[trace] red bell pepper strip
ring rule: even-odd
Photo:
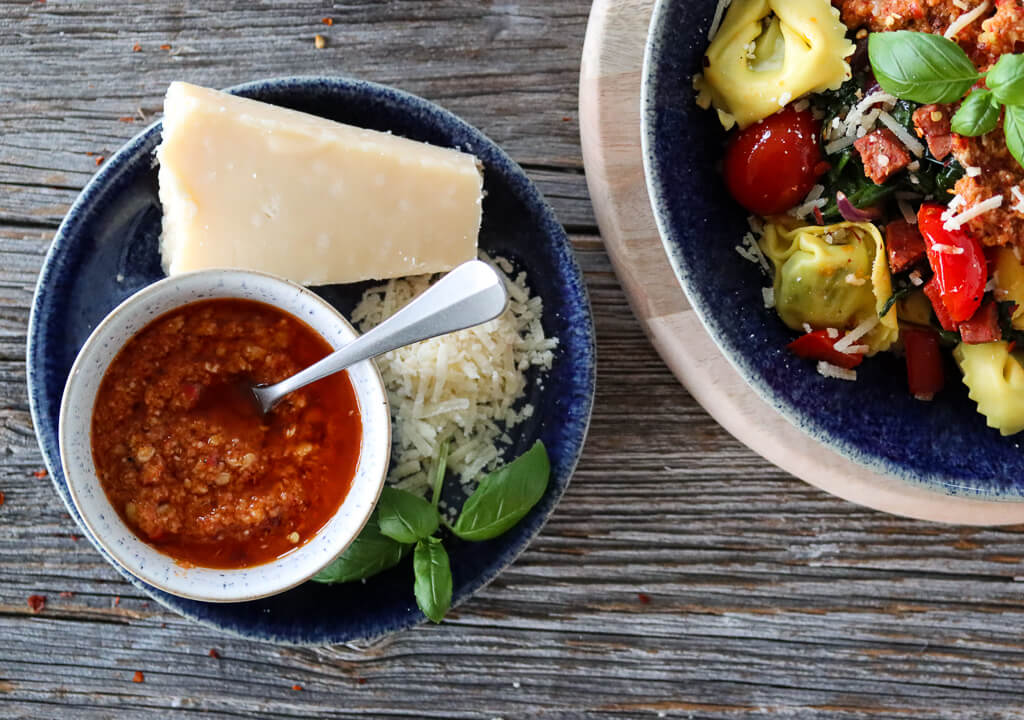
[[[920,399],[929,400],[944,387],[945,378],[939,341],[937,332],[931,329],[905,327],[900,331],[906,354],[907,377],[911,394]]]
[[[957,325],[950,316],[942,299],[937,280],[934,277],[921,288],[930,301],[936,316],[943,330],[954,332],[957,330]]]
[[[863,353],[846,353],[835,349],[834,344],[839,338],[830,338],[826,330],[818,330],[806,334],[787,345],[788,349],[798,356],[814,360],[825,361],[842,368],[852,369],[860,365],[864,357]]]
[[[958,323],[967,320],[974,315],[981,303],[987,278],[986,262],[982,246],[977,240],[962,230],[946,230],[942,216],[946,208],[937,204],[923,204],[918,212],[918,225],[924,239],[929,262],[933,270],[939,293],[953,323]]]

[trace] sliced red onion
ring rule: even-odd
[[[837,203],[837,207],[842,217],[849,222],[869,222],[873,220],[878,219],[881,215],[877,208],[871,208],[864,210],[855,207],[846,195],[842,191],[837,191],[836,195]]]

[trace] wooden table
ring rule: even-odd
[[[955,529],[885,516],[832,498],[787,476],[740,445],[711,420],[664,367],[631,315],[602,248],[586,189],[578,137],[577,78],[588,9],[586,0],[321,2],[117,2],[6,0],[0,3],[0,489],[7,500],[0,509],[0,717],[65,718],[399,717],[412,718],[769,717],[1024,718],[1023,580],[1024,528]],[[213,86],[293,74],[345,74],[391,84],[438,102],[475,124],[507,149],[538,183],[572,236],[588,280],[599,336],[599,388],[589,442],[572,486],[543,533],[519,561],[440,626],[420,627],[365,647],[289,649],[228,638],[164,611],[123,580],[78,534],[45,476],[29,418],[23,355],[34,280],[56,225],[98,164],[159,111],[166,83],[179,78]],[[48,597],[43,612],[32,613],[26,600],[34,593]]]

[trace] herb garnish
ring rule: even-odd
[[[921,103],[954,103],[962,99],[979,80],[985,80],[988,89],[976,89],[969,94],[952,120],[952,130],[961,135],[974,137],[988,133],[996,128],[1001,110],[1005,107],[1004,129],[1008,151],[1024,167],[1024,55],[1005,53],[987,73],[980,73],[961,47],[953,41],[935,34],[909,31],[872,33],[869,38],[869,56],[873,72],[882,89],[896,97]]]
[[[394,566],[413,548],[414,595],[421,611],[433,622],[440,622],[450,607],[453,585],[449,559],[442,540],[435,536],[441,523],[464,541],[481,541],[496,538],[515,526],[539,501],[547,489],[550,473],[550,464],[544,444],[538,440],[532,448],[511,462],[482,478],[476,490],[465,503],[454,527],[442,519],[437,509],[446,470],[449,446],[446,442],[440,449],[431,502],[405,491],[385,486],[378,504],[365,528],[348,549],[312,580],[327,583],[338,583],[369,578]]]

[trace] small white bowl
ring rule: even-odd
[[[91,447],[91,421],[97,392],[108,366],[127,341],[156,317],[192,302],[217,298],[235,298],[259,301],[284,310],[309,325],[336,349],[358,337],[356,331],[332,306],[311,291],[272,275],[234,270],[211,270],[170,277],[143,289],[120,304],[94,330],[77,357],[66,384],[60,413],[59,434],[61,461],[72,499],[86,526],[103,549],[133,575],[162,590],[181,597],[210,602],[235,602],[252,600],[279,593],[308,580],[348,547],[367,522],[383,487],[390,454],[391,423],[386,391],[375,363],[367,360],[348,369],[361,416],[363,432],[359,458],[350,490],[335,515],[312,539],[291,553],[263,565],[240,569],[186,568],[141,540],[125,525],[109,501],[97,478]]]

